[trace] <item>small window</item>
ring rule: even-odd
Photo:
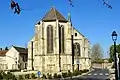
[[[77,36],[77,33],[75,33],[75,36]]]

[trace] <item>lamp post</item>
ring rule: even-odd
[[[114,60],[115,72],[115,80],[118,80],[118,72],[117,63],[116,50],[116,46],[117,34],[115,31],[113,31],[111,37],[112,35],[112,39],[114,42]]]
[[[119,60],[118,65],[119,69],[118,67],[119,71],[118,69],[119,73],[118,71],[119,75],[119,80],[120,78],[120,57],[118,55]]]

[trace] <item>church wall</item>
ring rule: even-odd
[[[43,21],[44,26],[42,27],[44,28],[43,31],[44,29],[43,34],[44,32],[43,37],[44,35],[43,40],[41,37],[40,39],[40,35],[37,36],[39,36],[38,38],[39,40],[34,41],[34,62],[35,60],[34,64],[34,68],[35,70],[39,70],[45,72],[49,71],[51,72],[56,71],[54,72],[59,72],[59,55],[58,57],[59,51],[59,43],[58,28],[58,22],[46,22],[44,23]],[[71,39],[67,36],[69,35],[68,32],[69,29],[68,24],[62,23],[60,23],[60,25],[64,25],[65,27],[65,44],[64,42],[65,46],[65,54],[68,54],[65,56],[66,55],[61,55],[61,68],[63,71],[71,69],[69,70],[72,70],[72,63],[71,48]],[[85,57],[83,53],[84,53],[84,47],[83,49],[84,45],[83,42],[84,38],[83,36],[76,31],[75,31],[74,32],[74,43],[77,42],[80,44],[81,48],[81,56],[79,59],[80,63],[79,68],[80,69],[84,69],[86,64],[85,63],[85,59],[80,59],[82,57]],[[53,44],[54,48],[54,52],[49,54],[47,52],[47,32],[46,34],[47,27],[48,25],[52,25],[53,26],[53,30],[54,36],[53,34],[54,39],[54,43]],[[77,68],[76,62],[76,58],[74,61],[75,65],[75,68]],[[43,54],[47,55],[43,57],[42,55],[41,57],[39,56]],[[28,60],[29,63],[27,64],[31,64],[31,62],[32,61]],[[75,34],[77,32],[77,36],[76,38]],[[56,56],[54,55],[50,55],[52,54],[56,54]],[[30,45],[29,43],[29,48],[31,48]],[[30,50],[28,50],[29,52],[30,53],[31,53]],[[31,55],[29,54],[29,59]],[[37,27],[39,28],[42,26]],[[44,41],[44,45],[43,43]]]
[[[72,56],[68,54],[66,55],[61,55],[61,70],[64,71],[72,70]]]
[[[58,56],[57,57],[55,57],[55,54],[59,54],[59,44],[58,44],[59,42],[58,34],[57,31],[58,31],[57,22],[44,22],[44,35],[43,36],[44,36],[44,54],[46,55],[45,58],[44,58],[45,60],[44,60],[45,64],[44,64],[44,72],[48,71],[53,72],[51,71],[51,68],[56,67],[56,68],[54,68],[54,71],[57,71],[58,65],[54,65],[59,63],[58,61],[60,60],[57,60],[58,59]],[[47,34],[46,31],[47,31],[47,27],[48,25],[52,25],[53,28],[53,53],[47,53]],[[44,63],[42,62],[41,64]],[[50,67],[52,67],[50,68]],[[52,60],[52,61],[51,60]],[[50,69],[50,70],[49,70]],[[55,70],[56,69],[56,70]]]
[[[70,33],[71,27],[69,23],[61,23],[59,24],[64,26],[64,54],[62,55],[61,53],[61,70],[64,71],[72,70],[72,57],[71,53],[72,55],[71,44],[71,31]]]
[[[85,53],[84,52],[84,41],[83,43],[84,38],[80,33],[75,30],[74,29],[74,34],[73,40],[74,38],[74,43],[76,43],[76,42],[80,44],[80,51],[81,57],[84,57]],[[77,36],[75,36],[76,32],[77,34]]]
[[[34,40],[32,40],[34,43],[33,55],[34,61],[34,69],[36,70],[40,70],[42,72],[51,72],[49,73],[55,72],[59,72],[59,60],[60,60],[61,68],[62,71],[72,70],[72,54],[71,37],[71,26],[70,22],[65,23],[63,22],[58,22],[58,20],[50,22],[42,22],[41,20],[40,24],[34,25],[36,26],[35,31]],[[80,50],[81,56],[77,57],[76,56],[74,61],[75,65],[75,68],[77,68],[76,62],[78,57],[79,59],[79,63],[80,61],[79,68],[81,70],[87,68],[86,64],[90,63],[89,62],[89,59],[85,59],[85,57],[88,57],[88,51],[87,46],[88,48],[88,44],[87,39],[85,42],[85,37],[80,33],[76,30],[74,28],[74,43],[77,42],[80,44]],[[47,29],[48,25],[52,25],[53,29],[53,52],[51,53],[47,53]],[[64,27],[64,53],[61,53],[60,57],[62,58],[60,59],[59,58],[59,25],[63,25]],[[28,69],[30,69],[31,65],[31,60],[30,61],[29,59],[31,59],[31,45],[30,41],[28,45]],[[77,33],[77,36],[75,36],[75,33]]]
[[[49,55],[45,56],[45,68],[44,66],[45,70],[44,72],[51,72],[49,73],[55,72],[59,72],[59,63],[58,65],[59,62],[58,55]]]
[[[43,34],[45,42],[44,45],[45,43],[45,54],[47,54],[47,29],[48,25],[52,25],[53,29],[53,53],[49,53],[52,54],[56,53],[55,52],[55,32],[56,22],[45,22],[44,25],[44,36]]]
[[[80,59],[75,58],[74,61],[74,69],[78,69],[77,61],[79,60],[79,70],[81,70],[85,69],[86,63],[85,65],[85,60],[82,58],[78,58]]]
[[[58,31],[58,23],[57,25],[58,22],[57,21],[55,22],[50,23],[52,22],[45,22],[44,29],[45,42],[45,45],[47,45],[46,42],[47,44],[47,40],[45,39],[47,39],[46,35],[48,34],[45,33],[46,31],[45,30],[47,30],[47,26],[50,25],[54,26],[53,27],[53,33],[55,33],[54,36],[54,52],[49,54],[47,54],[47,50],[47,46],[45,47],[46,51],[45,50],[46,53],[44,53],[48,56],[45,56],[45,66],[48,66],[44,68],[46,69],[44,70],[48,70],[50,68],[48,67],[49,65],[52,66],[57,67],[55,68],[57,72],[58,70],[59,72],[59,55],[58,57],[59,51],[59,43],[58,45],[59,41],[59,37],[58,34],[59,36]],[[61,56],[61,69],[63,69],[63,71],[67,63],[68,69],[71,69],[71,61],[72,63],[71,58],[72,60],[71,55],[67,56]],[[68,42],[66,38],[68,36],[66,35],[67,29],[67,24],[63,23],[60,23],[60,25],[64,25],[65,34],[64,38],[65,36],[65,44],[64,42],[65,45],[65,54],[71,54],[71,50],[70,52],[71,48],[68,47],[72,46],[71,45],[71,41],[68,40]],[[56,54],[58,56],[54,57],[56,56],[53,57],[49,55],[51,55],[53,54]],[[50,59],[55,59],[55,61],[53,60],[52,62]],[[66,48],[68,48],[70,49],[68,50],[66,50]],[[67,43],[67,47],[66,45]],[[47,57],[49,56],[49,58]],[[58,65],[55,65],[56,64]]]
[[[31,50],[31,42],[28,42],[28,64],[27,69],[30,70],[32,69],[31,65],[32,67],[31,63],[32,65],[32,60],[30,59],[32,59],[31,55],[32,57]]]
[[[80,49],[81,53],[80,51],[81,55],[80,57],[74,57],[77,58],[77,60],[75,58],[75,63],[74,61],[75,65],[75,68],[77,68],[76,61],[79,59],[79,64],[80,62],[79,69],[89,69],[90,65],[91,66],[90,62],[90,58],[87,57],[89,57],[88,53],[89,54],[88,50],[89,52],[89,43],[87,39],[82,35],[78,32],[76,31],[78,30],[74,30],[74,39],[74,43],[78,42],[80,45]],[[76,32],[77,34],[77,36],[75,36]]]

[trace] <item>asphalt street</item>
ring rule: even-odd
[[[87,74],[82,77],[86,79],[97,80],[105,80],[109,78],[109,70],[107,69],[94,69],[94,70]]]
[[[72,78],[73,79],[68,78],[70,79],[63,79],[66,80],[105,80],[109,79],[109,74],[110,76],[109,71],[108,69],[96,69],[98,68],[94,69],[90,72],[85,75]]]

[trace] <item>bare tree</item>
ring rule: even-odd
[[[103,54],[104,53],[102,47],[101,48],[100,44],[96,43],[98,44],[94,44],[92,48],[92,55],[91,53],[92,62],[94,62],[95,60],[95,62],[100,60],[101,58],[102,60]]]

